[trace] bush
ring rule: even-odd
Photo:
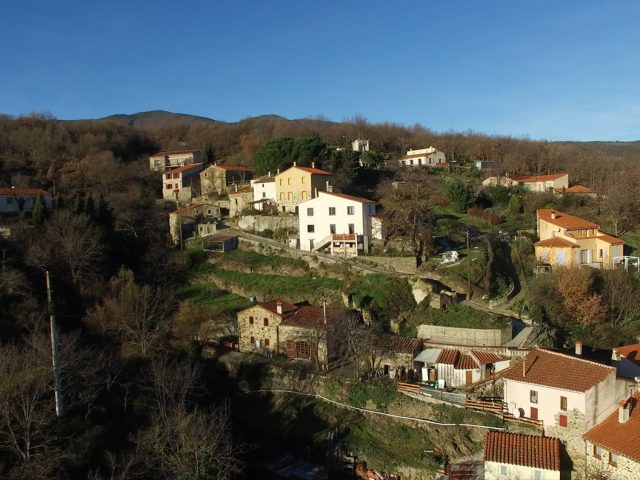
[[[460,213],[464,213],[467,209],[475,201],[475,195],[473,187],[471,185],[459,178],[455,178],[448,182],[446,189],[446,196],[453,205],[456,212]]]
[[[256,234],[260,236],[262,236],[260,237],[272,239],[274,234],[273,230],[269,229],[265,229],[261,231]]]
[[[394,399],[396,394],[396,390],[394,384],[391,382],[383,383],[372,385],[369,392],[370,398],[375,404],[377,409],[383,412],[387,411],[388,407]]]
[[[359,383],[356,384],[350,389],[348,399],[348,403],[353,406],[359,408],[365,408],[367,401],[369,397],[367,389],[365,385]]]

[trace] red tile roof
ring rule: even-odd
[[[631,345],[623,346],[615,348],[616,352],[624,357],[629,360],[634,360],[632,361],[640,362],[640,344]]]
[[[247,186],[240,188],[236,191],[231,191],[227,194],[232,195],[239,195],[239,194],[252,192],[253,190],[251,186]]]
[[[596,192],[590,188],[582,185],[574,185],[565,189],[565,193],[587,193],[591,194]]]
[[[476,362],[471,355],[467,354],[461,354],[458,359],[458,360],[454,366],[455,369],[462,370],[469,370],[479,368]]]
[[[175,214],[182,214],[194,209],[205,206],[205,204],[193,204],[186,206],[187,207],[180,208],[170,213]]]
[[[517,365],[504,375],[505,379],[531,384],[540,385],[572,391],[584,392],[604,380],[611,375],[615,375],[615,368],[560,352],[537,348],[529,353],[525,358],[524,376],[522,365]]]
[[[280,173],[279,175],[283,174],[290,169],[299,169],[312,174],[325,175],[332,175],[331,173],[320,169],[309,167],[297,166],[293,166],[288,169]]]
[[[560,458],[560,439],[531,435],[526,435],[504,432],[497,432],[491,431],[486,433],[485,439],[484,460],[504,464],[516,465],[554,471],[560,471],[561,467]]]
[[[456,362],[460,354],[458,350],[450,349],[443,349],[437,359],[435,363],[444,364],[448,364],[455,365]]]
[[[506,361],[511,359],[511,357],[490,352],[476,351],[471,351],[473,357],[477,360],[480,365],[499,362],[502,361]]]
[[[640,393],[636,392],[632,398],[628,399],[630,411],[629,419],[625,423],[620,423],[618,416],[618,409],[602,422],[584,434],[583,437],[587,440],[600,446],[607,450],[623,456],[636,462],[640,462],[640,410],[636,411],[640,405]],[[623,401],[623,405],[627,403]]]
[[[422,342],[416,338],[406,337],[395,335],[378,335],[374,340],[374,347],[392,351],[397,353],[414,354],[417,350],[421,348]]]
[[[163,175],[169,173],[169,172],[173,173],[177,173],[193,169],[202,168],[203,164],[201,163],[196,163],[192,164],[189,164],[182,166],[174,168],[170,168],[166,170],[163,173]]]
[[[284,317],[281,323],[283,325],[305,328],[315,328],[313,329],[323,328],[327,325],[330,325],[348,317],[354,311],[340,308],[326,307],[326,323],[325,325],[324,310],[322,306],[303,305],[298,308]]]
[[[450,349],[443,349],[435,363],[454,365],[454,369],[461,370],[469,370],[478,368],[478,365],[472,356],[468,354],[461,354],[458,350]]]
[[[522,183],[533,183],[537,182],[550,181],[558,179],[568,175],[568,173],[554,173],[556,174],[534,175],[514,175],[510,176],[511,179]]]
[[[554,209],[538,209],[537,214],[538,218],[545,221],[569,230],[576,229],[599,229],[598,225],[592,222],[583,219]],[[555,218],[552,218],[552,214],[555,214]]]
[[[374,204],[375,202],[371,200],[346,194],[331,192],[320,192],[321,195],[329,195],[345,199],[354,201],[359,203],[368,204]]]
[[[237,165],[236,165],[215,164],[211,166],[213,167],[228,171],[254,172],[253,171],[253,170],[246,167],[241,166]]]
[[[560,248],[578,248],[579,245],[571,242],[558,236],[539,241],[533,245],[537,247]]]
[[[625,242],[621,239],[611,235],[604,233],[601,233],[595,237],[607,243],[615,245],[624,244]]]
[[[257,305],[262,307],[272,312],[277,314],[277,304],[281,302],[283,309],[283,314],[289,313],[289,312],[293,311],[298,308],[295,304],[292,304],[280,298],[279,299],[275,299],[268,302],[264,302]],[[252,306],[248,308],[253,308]]]
[[[42,189],[28,188],[0,188],[0,195],[10,195],[14,196],[19,195],[32,196],[30,195],[38,196],[36,195],[51,196],[48,192]]]

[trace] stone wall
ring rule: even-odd
[[[586,471],[594,478],[606,478],[610,480],[635,480],[640,478],[640,464],[623,456],[619,455],[616,466],[609,464],[609,453],[605,448],[603,454],[600,459],[594,456],[594,445],[590,442],[586,442]],[[599,473],[602,477],[596,477]]]
[[[499,346],[503,345],[512,339],[512,326],[508,325],[502,329],[475,329],[451,327],[445,327],[434,325],[423,325],[418,326],[418,338],[423,338],[435,343],[439,342],[456,345],[465,346]]]
[[[259,232],[268,229],[274,231],[281,228],[298,228],[298,220],[297,216],[289,215],[243,215],[238,220],[238,228],[244,230]]]
[[[242,352],[255,352],[262,353],[275,351],[278,341],[278,326],[281,320],[280,316],[264,308],[255,305],[254,307],[240,312],[237,315],[239,342],[239,350]],[[260,340],[260,347],[257,346],[256,340]],[[266,318],[268,325],[263,325]],[[251,342],[251,337],[254,337],[254,342]],[[268,340],[269,345],[264,341]],[[251,322],[251,317],[253,320],[253,325]]]
[[[572,463],[573,471],[580,472],[584,472],[585,462],[585,442],[582,436],[586,430],[586,416],[576,409],[566,412],[567,420],[567,427],[563,427],[559,426],[559,419],[560,413],[555,415],[555,425],[545,425],[544,432],[546,436],[559,438],[563,444]]]

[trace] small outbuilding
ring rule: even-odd
[[[224,252],[237,249],[238,243],[238,236],[222,235],[211,235],[203,238],[203,250],[210,252]]]

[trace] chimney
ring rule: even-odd
[[[551,219],[556,219],[556,214],[557,213],[553,212],[551,214]]]
[[[314,168],[315,168],[315,162],[311,162],[311,167]]]
[[[271,171],[268,171],[268,176],[270,179],[271,175]]]
[[[295,161],[293,161],[293,165],[294,167],[297,166],[297,162]]]
[[[328,179],[325,183],[325,189],[327,192],[331,192],[330,186],[329,183]]]
[[[326,301],[323,301],[323,317],[324,323],[326,326],[327,322],[327,318],[326,305]]]
[[[575,346],[575,354],[579,356],[582,356],[582,352],[583,342],[581,341],[576,341]]]
[[[238,184],[234,184],[235,192],[238,192]]]
[[[281,301],[277,301],[276,306],[276,311],[278,315],[282,315],[283,311],[283,305]]]
[[[632,403],[628,400],[622,400],[619,402],[618,413],[618,419],[619,423],[625,423],[629,420],[630,412],[630,403]]]
[[[280,174],[280,170],[281,169],[277,168],[277,174]]]
[[[618,349],[614,348],[612,349],[612,353],[611,360],[614,361],[620,361],[620,355],[617,350]]]
[[[526,377],[526,356],[522,361],[522,373],[523,377]]]

